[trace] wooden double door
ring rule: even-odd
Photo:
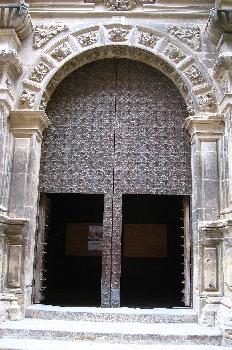
[[[52,124],[45,132],[42,147],[40,179],[40,192],[53,196],[76,196],[85,195],[101,197],[103,235],[101,253],[101,306],[120,306],[120,282],[124,278],[121,269],[126,263],[122,258],[122,247],[124,243],[133,240],[132,230],[139,241],[143,235],[152,235],[147,232],[152,228],[143,228],[147,233],[138,233],[141,228],[125,227],[125,225],[164,225],[165,212],[177,213],[167,201],[175,197],[177,201],[183,201],[191,192],[190,145],[187,133],[183,127],[183,123],[187,115],[186,108],[182,97],[170,79],[157,70],[145,64],[124,59],[114,59],[96,61],[81,68],[67,76],[53,94],[46,111]],[[124,212],[142,210],[150,211],[150,220],[145,217],[138,222],[135,214],[133,219],[127,219],[123,212],[124,205]],[[162,201],[163,214],[158,218],[158,198]],[[73,223],[85,223],[78,216],[67,220]],[[136,209],[132,204],[132,198],[136,204]],[[126,269],[133,270],[133,266]],[[133,282],[129,287],[133,289]],[[151,279],[157,278],[151,275]]]

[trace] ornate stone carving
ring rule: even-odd
[[[65,31],[66,31],[70,28],[66,25],[61,25],[56,24],[52,25],[38,25],[35,27],[35,31],[33,41],[33,47],[37,49],[43,46],[48,43],[51,39],[59,33]]]
[[[48,102],[46,97],[45,96],[44,94],[41,99],[40,105],[39,108],[41,110],[45,110],[47,105],[47,101]]]
[[[113,11],[126,11],[131,10],[136,7],[137,4],[135,0],[105,0],[105,5],[108,10]]]
[[[193,84],[196,85],[204,83],[205,81],[200,71],[196,66],[197,65],[191,65],[185,72],[186,75]]]
[[[59,46],[53,51],[52,50],[51,56],[58,61],[62,61],[64,59],[69,55],[70,55],[72,51],[71,52],[71,48],[70,48],[67,43],[63,43],[63,44]]]
[[[21,106],[23,106],[25,108],[32,108],[34,104],[35,98],[35,93],[33,92],[31,92],[27,90],[23,90],[22,94],[20,98],[20,102]]]
[[[77,36],[77,40],[82,47],[83,47],[95,44],[97,41],[97,32],[95,31],[89,31],[91,32],[84,33]]]
[[[163,53],[171,60],[177,64],[186,57],[184,53],[176,47],[174,45],[170,44],[166,48]]]
[[[50,66],[47,66],[49,65],[42,61],[38,63],[38,64],[34,69],[30,77],[31,80],[36,82],[39,83],[42,81],[49,71],[50,70]]]
[[[15,49],[1,49],[0,52],[0,63],[4,64],[8,64],[13,67],[17,74],[20,74],[22,71],[22,63],[20,57],[18,53]]]
[[[172,35],[176,37],[185,43],[193,49],[199,51],[201,48],[201,35],[200,28],[197,26],[189,26],[185,27],[179,26],[169,26],[168,28],[168,32]]]
[[[154,48],[158,40],[158,39],[154,34],[147,32],[141,32],[139,39],[139,43],[151,48]]]
[[[117,42],[126,41],[127,39],[127,35],[129,32],[129,30],[127,29],[125,29],[121,27],[116,27],[110,30],[109,31],[109,37],[111,41]]]
[[[216,108],[216,102],[214,97],[212,93],[210,92],[208,93],[207,93],[198,97],[198,101],[200,109],[205,112],[215,112]]]

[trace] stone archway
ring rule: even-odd
[[[48,124],[44,110],[46,104],[55,88],[66,75],[86,63],[108,57],[123,57],[145,62],[157,68],[174,81],[183,95],[188,105],[191,116],[186,121],[186,125],[192,137],[192,155],[193,189],[194,197],[192,209],[193,227],[193,306],[200,313],[205,304],[208,297],[218,295],[223,292],[222,280],[218,278],[222,264],[217,253],[221,242],[219,238],[214,241],[211,265],[204,264],[205,254],[212,251],[207,248],[212,246],[212,240],[199,239],[199,221],[216,220],[220,214],[224,193],[222,189],[222,172],[219,155],[222,151],[223,122],[222,117],[217,115],[217,96],[207,69],[198,60],[192,50],[171,35],[165,36],[161,33],[145,28],[110,24],[103,27],[98,26],[66,35],[59,41],[48,47],[43,51],[34,65],[29,68],[22,83],[22,90],[19,94],[16,110],[11,112],[10,121],[10,126],[14,139],[13,155],[22,152],[26,155],[23,170],[18,174],[17,169],[23,165],[17,156],[13,157],[12,166],[18,176],[12,176],[9,209],[9,217],[24,218],[30,223],[24,226],[19,233],[10,244],[20,246],[14,251],[16,257],[12,255],[12,261],[8,261],[8,271],[14,269],[15,260],[20,261],[21,266],[15,277],[16,283],[7,284],[6,290],[15,293],[16,289],[18,301],[23,307],[31,303],[32,266],[34,243],[34,235],[36,224],[37,192],[41,138],[43,130]],[[208,157],[217,170],[216,177],[210,174],[211,188],[208,187],[207,168]],[[126,35],[123,40],[119,40],[118,31],[125,34],[126,29]],[[77,39],[78,43],[71,45],[70,50],[66,50],[66,45],[73,43]],[[22,240],[22,236],[27,240],[26,246]],[[203,206],[205,198],[209,206]],[[214,281],[211,281],[212,268]],[[30,179],[29,183],[25,182],[25,178]],[[18,186],[19,181],[23,182],[22,186]],[[91,40],[92,32],[96,32]],[[18,195],[14,196],[16,188]],[[24,173],[26,164],[27,173]]]

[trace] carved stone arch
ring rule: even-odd
[[[58,84],[69,74],[76,69],[90,62],[101,59],[117,57],[140,61],[149,65],[161,71],[173,81],[179,89],[187,104],[190,115],[196,114],[200,112],[208,112],[212,113],[217,111],[217,95],[214,90],[212,80],[207,70],[194,54],[192,50],[168,33],[158,31],[147,27],[133,26],[129,24],[107,24],[103,25],[97,25],[76,31],[64,36],[46,49],[41,55],[34,65],[28,72],[22,84],[22,93],[18,102],[19,108],[28,109],[44,109],[51,95]]]

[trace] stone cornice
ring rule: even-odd
[[[223,134],[223,130],[224,124],[223,118],[219,115],[206,115],[201,114],[186,118],[185,123],[185,125],[184,125],[192,137],[196,134],[201,135],[213,135],[211,136],[219,135]]]
[[[16,32],[19,39],[22,40],[28,36],[32,31],[33,30],[33,26],[31,21],[31,17],[28,10],[28,5],[22,0],[21,0],[19,4],[9,5],[11,4],[0,5],[0,28],[11,28],[15,29]]]

